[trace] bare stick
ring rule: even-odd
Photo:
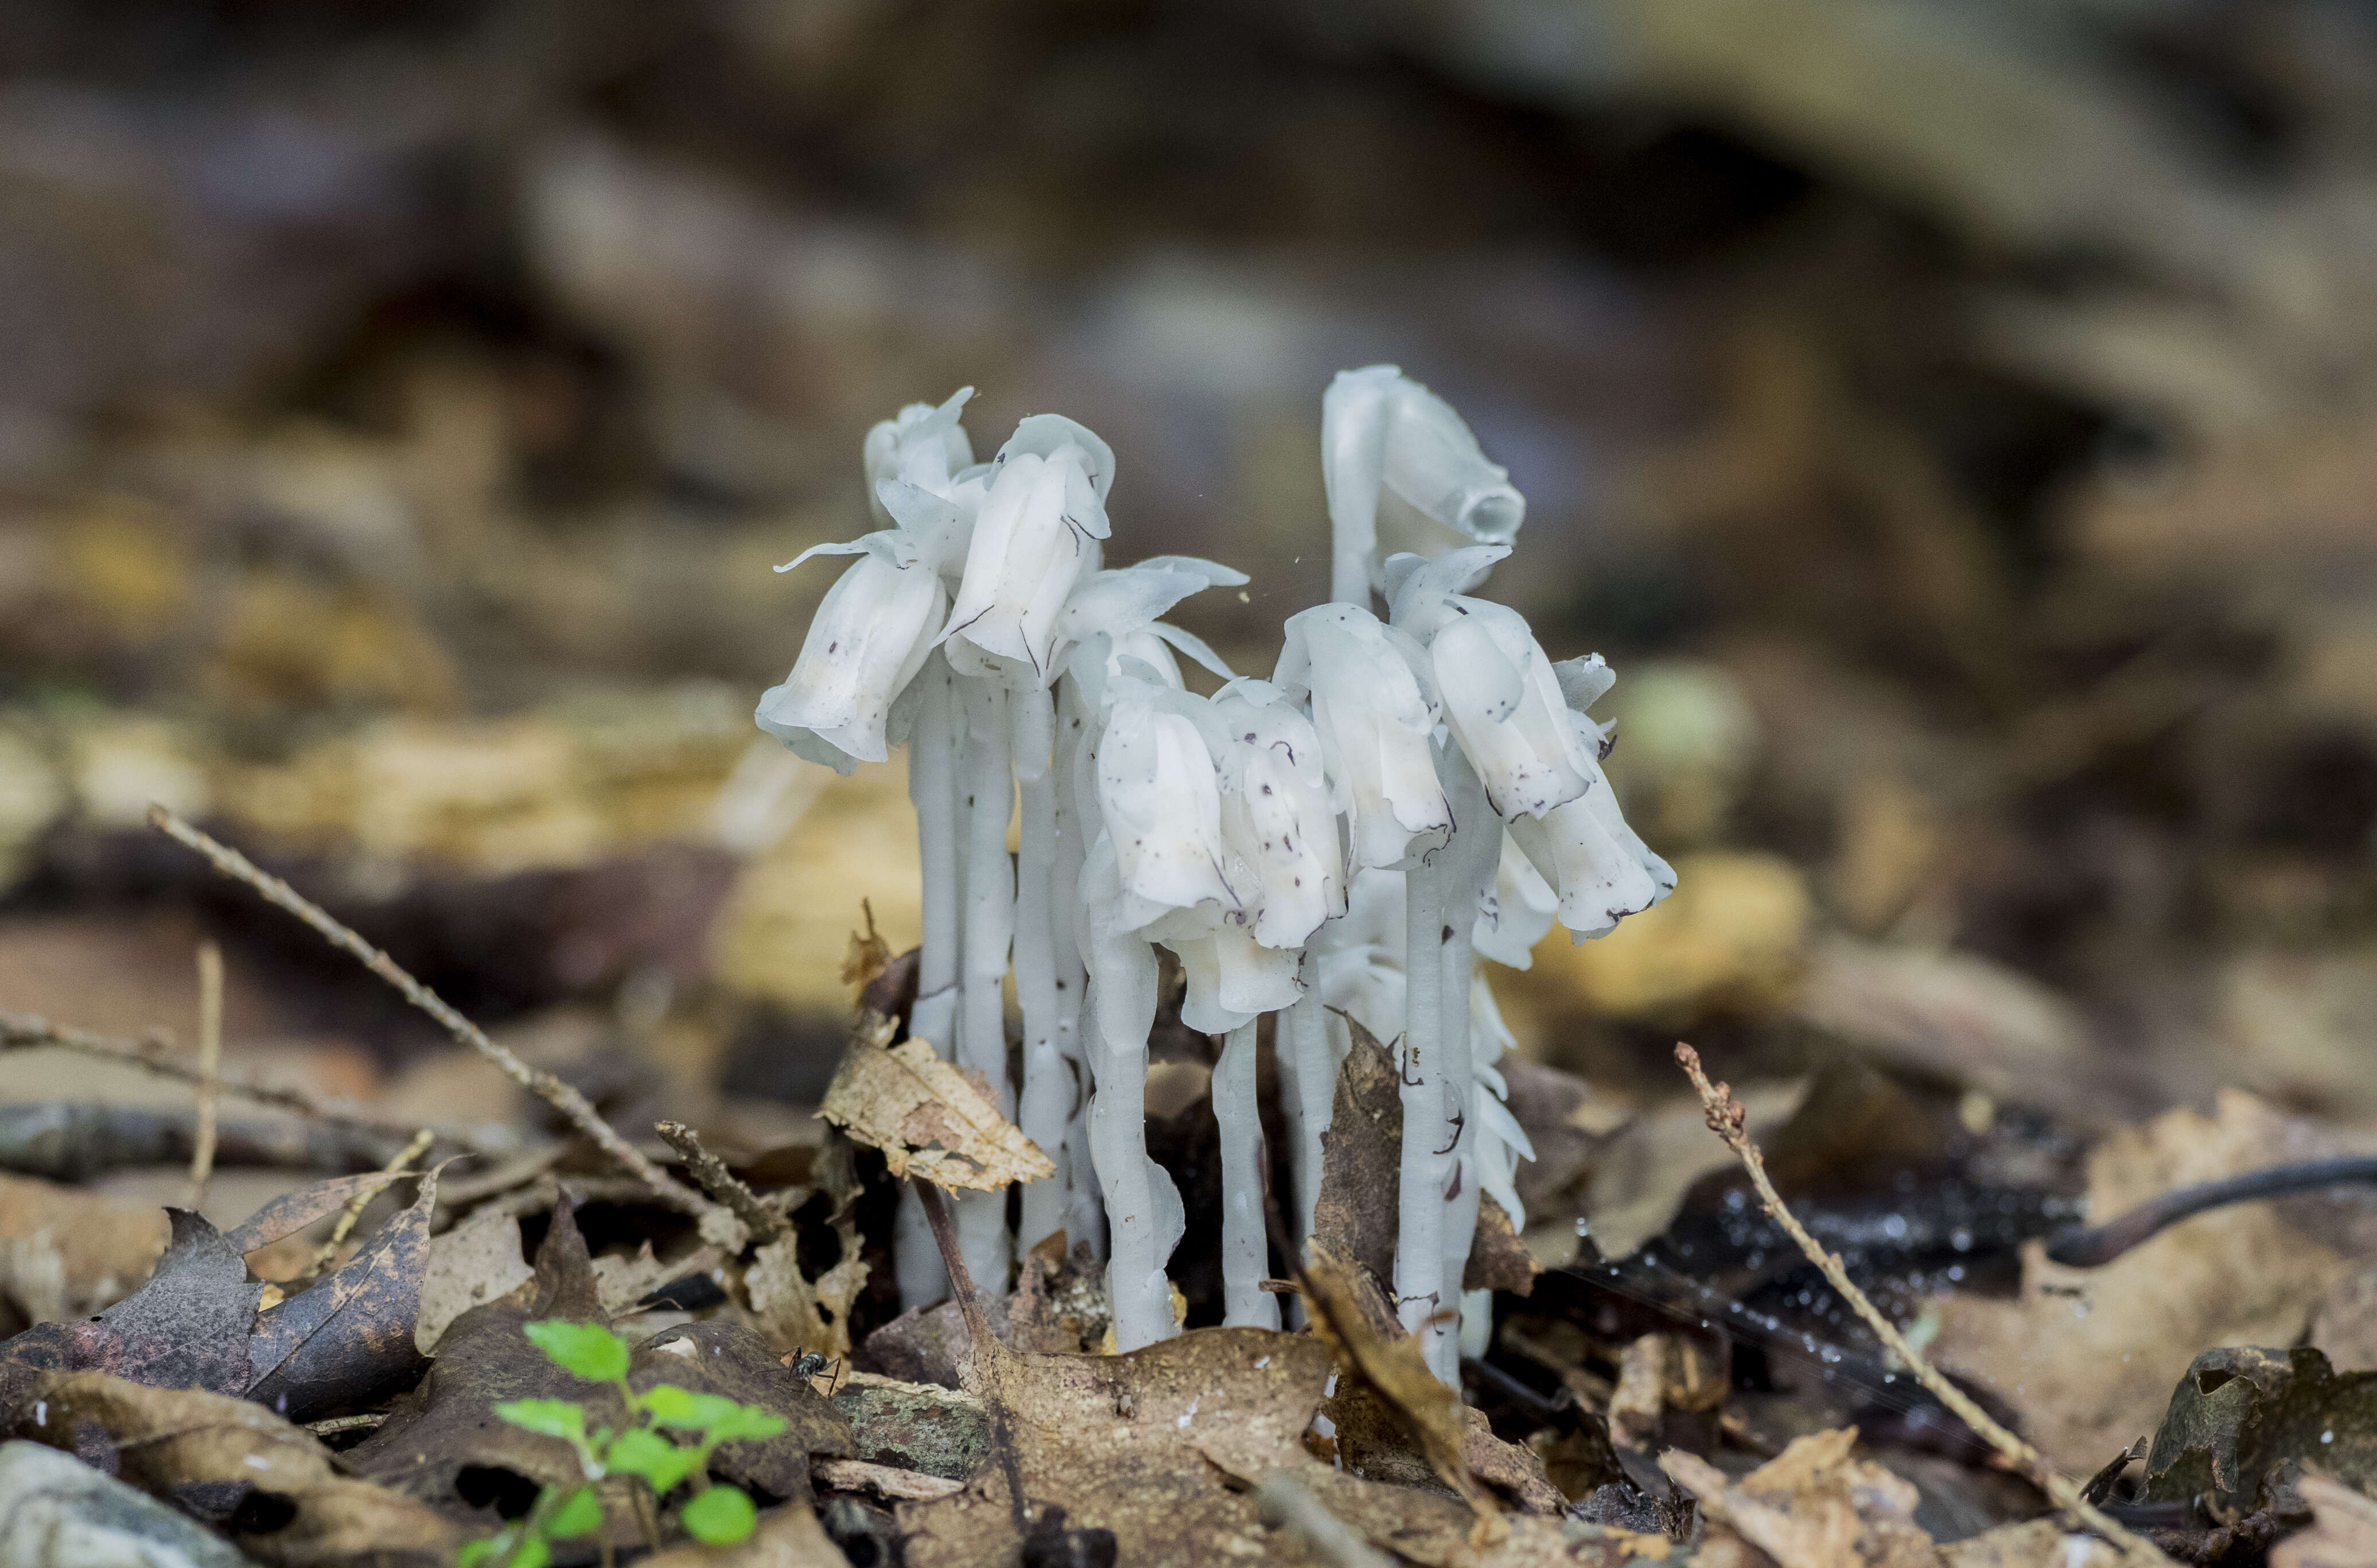
[[[2071,1267],[2094,1267],[2107,1264],[2169,1227],[2209,1209],[2233,1203],[2290,1195],[2336,1185],[2377,1182],[2377,1157],[2360,1155],[2283,1166],[2169,1191],[2141,1203],[2106,1224],[2089,1228],[2072,1227],[2049,1238],[2045,1251],[2050,1261]]]
[[[609,1125],[580,1093],[551,1073],[532,1068],[497,1043],[370,943],[295,892],[285,881],[261,870],[239,852],[221,844],[158,804],[148,813],[150,824],[206,858],[220,873],[248,885],[269,902],[299,918],[332,945],[352,956],[463,1043],[496,1065],[510,1080],[551,1104],[577,1129],[672,1206],[699,1217],[718,1206],[666,1174]]]
[[[199,982],[199,1055],[196,1121],[185,1207],[196,1212],[204,1206],[216,1150],[218,1102],[221,1089],[221,1027],[223,968],[220,947],[208,940],[197,948],[197,961]]]
[[[1744,1133],[1745,1110],[1732,1100],[1728,1085],[1710,1082],[1693,1047],[1679,1042],[1675,1056],[1702,1100],[1708,1124],[1740,1160],[1751,1179],[1764,1209],[1912,1374],[1977,1435],[1998,1451],[2010,1466],[2031,1480],[2066,1514],[2126,1553],[2146,1562],[2168,1562],[2157,1549],[2103,1514],[2035,1447],[1996,1421],[1961,1388],[1926,1362],[1894,1325],[1850,1279],[1839,1256],[1826,1251],[1789,1211],[1769,1179],[1761,1151]]]
[[[732,1211],[746,1225],[754,1239],[764,1243],[780,1239],[790,1231],[783,1215],[764,1203],[749,1187],[733,1175],[722,1159],[705,1147],[690,1126],[673,1120],[663,1120],[655,1124],[656,1134],[686,1161],[687,1171],[706,1193]]]
[[[376,1192],[368,1191],[359,1192],[345,1205],[328,1239],[317,1248],[305,1275],[293,1285],[317,1276],[329,1266],[340,1247],[344,1243]],[[382,1167],[383,1173],[391,1175],[403,1171],[430,1148],[434,1134],[424,1129]],[[284,1286],[284,1294],[294,1294]]]
[[[958,1239],[939,1189],[926,1180],[910,1179],[950,1277],[952,1291],[967,1327],[971,1351],[981,1379],[980,1394],[990,1419],[992,1444],[1009,1488],[1011,1521],[1020,1538],[1028,1535],[1029,1520],[1021,1466],[996,1360],[1002,1347],[995,1341],[958,1245]]]
[[[183,1083],[199,1083],[204,1076],[197,1068],[165,1055],[171,1041],[160,1036],[137,1041],[56,1023],[37,1015],[0,1013],[0,1051],[56,1047],[101,1060],[114,1061]],[[329,1124],[401,1137],[410,1136],[414,1124],[376,1116],[352,1103],[322,1098],[298,1087],[263,1083],[237,1073],[216,1073],[219,1092]],[[478,1152],[502,1152],[501,1144],[492,1149],[484,1141],[458,1130],[438,1128],[439,1138]]]

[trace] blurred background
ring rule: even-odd
[[[281,868],[529,1055],[566,1066],[621,1122],[664,1105],[755,1149],[807,1124],[851,1006],[839,967],[864,896],[895,950],[915,932],[914,849],[898,762],[841,781],[758,742],[748,712],[788,667],[833,566],[769,567],[866,527],[857,453],[871,422],[968,384],[980,450],[1030,411],[1074,413],[1117,449],[1114,557],[1203,553],[1254,574],[1179,617],[1253,674],[1326,581],[1318,397],[1337,368],[1392,361],[1452,401],[1530,500],[1518,555],[1488,589],[1526,611],[1553,656],[1607,654],[1629,815],[1682,873],[1674,900],[1583,949],[1553,942],[1498,987],[1524,1050],[1592,1083],[1588,1137],[1670,1089],[1666,1047],[1687,1033],[1730,1072],[1786,1076],[1841,1053],[2084,1125],[2132,1119],[2232,1083],[2348,1122],[2377,1111],[2377,18],[2340,0],[1027,0],[254,1],[17,0],[0,60],[0,1006],[124,1034],[194,1032],[196,940],[227,945],[233,1059],[415,1115],[499,1117],[506,1093],[364,976],[138,825],[160,799]],[[18,1057],[6,1095],[51,1098],[106,1075]],[[186,1104],[174,1085],[111,1077],[109,1092]]]

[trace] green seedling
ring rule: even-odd
[[[576,1377],[615,1388],[626,1415],[622,1425],[591,1427],[586,1406],[559,1398],[521,1399],[496,1405],[494,1413],[511,1425],[567,1442],[577,1455],[585,1484],[544,1487],[527,1514],[491,1537],[467,1542],[458,1552],[455,1568],[546,1568],[554,1542],[597,1535],[604,1524],[603,1490],[628,1479],[641,1481],[655,1502],[663,1502],[683,1485],[696,1488],[679,1509],[679,1521],[689,1536],[708,1546],[725,1546],[748,1537],[758,1515],[752,1498],[736,1487],[706,1479],[710,1456],[725,1442],[772,1437],[785,1430],[785,1420],[765,1409],[670,1384],[659,1384],[639,1394],[628,1383],[628,1347],[602,1324],[547,1321],[524,1324],[524,1332],[555,1366]]]

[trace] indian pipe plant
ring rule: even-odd
[[[1511,1173],[1531,1152],[1493,1063],[1510,1045],[1480,961],[1522,967],[1555,917],[1581,941],[1666,896],[1675,876],[1627,825],[1602,767],[1611,735],[1584,713],[1615,678],[1598,655],[1553,663],[1519,613],[1475,593],[1512,547],[1525,503],[1450,405],[1390,365],[1340,373],[1323,398],[1322,463],[1332,538],[1331,602],[1292,615],[1270,680],[1240,676],[1164,615],[1201,589],[1248,581],[1227,566],[1176,556],[1105,567],[1116,455],[1093,432],[1059,414],[1032,415],[983,463],[960,420],[972,389],[877,425],[863,448],[878,532],[804,554],[857,556],[822,600],[789,678],[761,698],[756,722],[803,758],[846,772],[905,745],[921,848],[923,929],[912,1034],[985,1078],[1058,1173],[1023,1190],[1021,1231],[1008,1232],[1003,1191],[958,1200],[960,1251],[978,1282],[1000,1289],[1019,1255],[1059,1230],[1105,1257],[1117,1345],[1129,1351],[1176,1333],[1165,1266],[1185,1228],[1180,1195],[1145,1149],[1143,1099],[1161,946],[1176,954],[1188,980],[1183,1022],[1224,1039],[1212,1091],[1223,1151],[1225,1322],[1277,1327],[1278,1299],[1267,1293],[1255,1047],[1259,1016],[1275,1014],[1283,1119],[1293,1131],[1296,1241],[1308,1236],[1347,1016],[1394,1045],[1404,1112],[1394,1292],[1399,1314],[1447,1382],[1488,1331],[1485,1293],[1460,1291],[1483,1192],[1523,1224]],[[895,1250],[902,1300],[915,1306],[945,1295],[947,1280],[911,1193]],[[1380,554],[1381,522],[1461,544],[1437,555]],[[1023,1026],[1021,1083],[1009,1080],[1001,990],[1011,971]],[[1209,698],[1183,683],[1183,654],[1222,681]],[[1020,798],[1020,852],[1006,846]]]

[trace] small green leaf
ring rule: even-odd
[[[531,1535],[512,1556],[505,1568],[546,1568],[551,1557],[549,1542],[541,1535]]]
[[[763,1439],[776,1436],[786,1430],[787,1423],[783,1418],[760,1407],[745,1405],[736,1405],[709,1429],[708,1435],[714,1442],[742,1439]]]
[[[596,1382],[616,1382],[626,1377],[630,1360],[627,1345],[602,1324],[568,1323],[557,1320],[528,1323],[523,1332],[555,1365],[579,1378]]]
[[[465,1542],[457,1551],[454,1568],[473,1568],[497,1548],[500,1538],[484,1538]]]
[[[721,1421],[730,1419],[741,1407],[736,1402],[720,1395],[697,1393],[672,1384],[659,1384],[645,1393],[640,1400],[659,1426],[707,1433]]]
[[[533,1432],[564,1439],[575,1443],[583,1442],[585,1434],[583,1407],[572,1402],[554,1399],[521,1399],[494,1406],[494,1412],[503,1420]]]
[[[711,1487],[687,1502],[680,1514],[681,1522],[689,1534],[705,1545],[729,1545],[748,1537],[756,1522],[756,1508],[749,1496],[735,1487],[722,1484]]]
[[[608,1473],[636,1475],[645,1479],[656,1496],[663,1496],[686,1479],[701,1462],[702,1456],[698,1450],[680,1448],[653,1431],[638,1430],[623,1433],[612,1444],[604,1460]]]
[[[554,1538],[567,1539],[591,1535],[601,1528],[604,1516],[601,1502],[591,1488],[581,1487],[570,1494],[552,1514],[546,1526],[547,1534]]]

